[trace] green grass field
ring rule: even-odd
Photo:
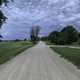
[[[79,69],[80,67],[80,49],[77,49],[65,47],[51,47],[52,49],[61,55],[61,57],[63,57],[67,59],[73,63],[74,64],[78,66]]]
[[[1,64],[11,59],[15,56],[23,51],[28,48],[32,46],[33,44],[31,42],[27,41],[20,41],[16,42],[13,41],[9,42],[0,42],[0,64]]]

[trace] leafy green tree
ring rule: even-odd
[[[56,31],[51,32],[49,36],[49,41],[52,43],[61,44],[59,45],[72,44],[74,41],[75,43],[78,39],[78,32],[77,31],[73,26],[69,25],[69,26],[64,27],[60,32]]]
[[[50,33],[49,38],[50,42],[52,43],[56,43],[57,45],[58,41],[60,35],[58,31],[54,31]]]
[[[65,43],[70,44],[77,41],[78,39],[78,33],[76,29],[71,25],[70,25],[66,27],[61,30],[63,38],[65,41]]]

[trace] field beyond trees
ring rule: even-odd
[[[64,58],[69,60],[70,61],[74,64],[78,66],[79,69],[80,67],[80,49],[75,48],[63,47],[50,47],[60,55],[62,56],[60,57],[64,57]]]
[[[19,54],[26,49],[32,46],[33,44],[31,42],[27,41],[20,41],[14,42],[16,41],[11,41],[9,42],[0,42],[0,64],[1,64],[11,59],[15,56]]]

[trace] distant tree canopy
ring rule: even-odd
[[[30,35],[31,41],[34,43],[39,40],[39,39],[38,35],[40,31],[40,27],[39,26],[35,26],[31,28]]]
[[[48,41],[49,40],[48,36],[43,36],[39,39],[43,41]]]
[[[49,36],[49,41],[52,43],[65,45],[63,44],[72,44],[72,43],[77,41],[78,39],[78,33],[76,29],[71,25],[64,27],[60,32],[56,31],[51,32]]]
[[[59,37],[59,32],[58,31],[54,31],[50,33],[49,38],[50,42],[52,43],[54,43],[52,42],[57,43],[57,41]]]
[[[63,33],[64,38],[66,42],[66,43],[70,43],[75,42],[78,40],[78,33],[76,29],[72,26],[68,26],[64,28],[64,30],[63,28],[61,32]]]

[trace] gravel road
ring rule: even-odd
[[[25,51],[21,54],[15,57],[15,58],[0,66],[0,80],[80,80],[80,76],[77,74],[77,70],[76,67],[69,62],[59,57],[59,55],[57,54],[49,48],[42,42],[39,43],[35,46]]]

